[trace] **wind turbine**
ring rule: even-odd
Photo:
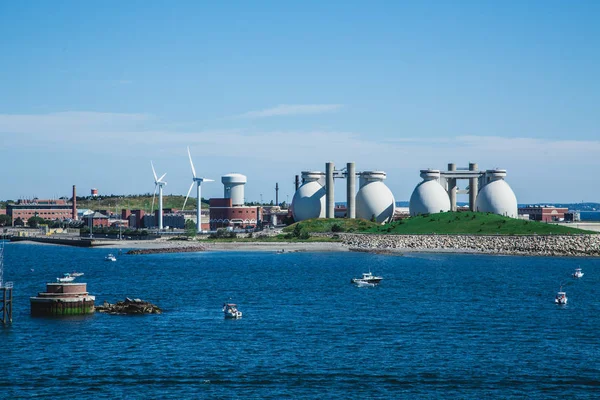
[[[193,175],[193,180],[191,184],[187,193],[186,198],[184,202],[183,209],[184,209],[191,191],[195,182],[197,186],[197,220],[196,218],[197,233],[201,233],[201,187],[203,182],[214,182],[214,180],[207,178],[201,177],[197,177],[195,169],[193,163],[189,147],[187,149],[190,163]]]
[[[163,229],[163,188],[167,183],[163,179],[166,175],[166,173],[159,178],[158,179],[153,164],[151,160],[152,171],[153,171],[155,187],[154,190],[152,204],[152,210],[153,212],[154,202],[157,186],[159,193],[159,200],[158,227],[159,231]]]

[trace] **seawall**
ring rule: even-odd
[[[447,251],[492,254],[528,255],[551,256],[600,256],[600,235],[543,235],[509,236],[492,235],[488,236],[474,235],[381,235],[341,233],[337,235],[348,248],[367,250],[369,249],[376,250],[418,251]]]

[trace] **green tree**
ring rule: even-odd
[[[0,226],[4,226],[11,225],[12,221],[11,217],[3,214],[4,215],[0,215]]]
[[[43,224],[47,222],[42,218],[37,216],[31,216],[27,221],[28,226],[33,228],[37,228],[40,224]]]
[[[185,230],[185,235],[189,237],[193,237],[196,236],[197,232],[196,227],[196,223],[191,220],[187,220],[186,219],[184,228]]]

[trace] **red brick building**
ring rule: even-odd
[[[215,230],[219,228],[227,228],[227,227],[244,229],[245,228],[255,227],[262,219],[262,208],[254,206],[232,206],[232,198],[214,198],[209,200],[210,212],[210,229]]]
[[[15,204],[8,204],[6,211],[7,215],[11,216],[13,223],[19,218],[25,222],[30,218],[35,216],[40,217],[46,220],[60,220],[73,218],[73,207],[64,200],[60,199],[56,200],[46,200],[34,199],[32,200],[20,200]]]
[[[91,224],[95,227],[108,227],[109,225],[109,220],[108,216],[105,215],[98,212],[94,212],[93,214],[84,215],[82,219],[84,222],[85,226],[90,226],[90,221],[92,221]]]
[[[560,208],[549,206],[530,206],[526,207],[518,208],[518,215],[529,215],[529,219],[532,220],[544,222],[552,222],[563,221],[565,220],[565,216],[568,212],[568,208]]]

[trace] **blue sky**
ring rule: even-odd
[[[107,1],[99,3],[72,1],[34,2],[2,1],[0,5],[0,155],[4,169],[0,198],[67,196],[73,183],[85,194],[94,186],[102,193],[149,193],[154,189],[150,159],[160,174],[167,172],[165,193],[185,194],[192,178],[185,147],[190,146],[198,174],[217,179],[228,172],[247,174],[246,200],[273,199],[275,182],[280,182],[280,199],[293,198],[293,176],[303,170],[324,170],[325,161],[333,161],[340,167],[353,160],[359,170],[385,169],[388,183],[397,200],[408,200],[423,168],[444,169],[449,161],[465,167],[471,160],[483,168],[506,168],[508,181],[521,203],[600,201],[600,79],[600,1],[527,1],[437,1],[425,2],[230,2],[226,4],[191,1]],[[222,185],[217,182],[203,185],[204,197],[221,197]],[[344,184],[337,182],[336,199],[344,200]]]

